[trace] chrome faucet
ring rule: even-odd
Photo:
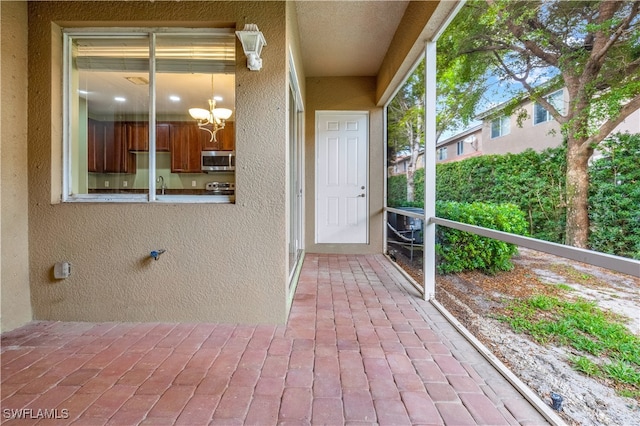
[[[160,189],[161,191],[161,195],[164,195],[165,193],[166,186],[164,180],[164,178],[161,174],[157,179],[156,183],[161,183]]]

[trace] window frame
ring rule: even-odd
[[[533,105],[533,125],[542,124],[554,120],[554,119],[550,112],[545,108],[537,101]],[[564,102],[564,93],[563,89],[559,89],[543,97],[549,102],[559,110],[559,112],[563,113],[564,109],[563,107],[558,107],[556,102]],[[544,111],[544,120],[538,121],[538,113],[540,110]],[[553,99],[557,97],[560,99]]]
[[[490,133],[491,139],[499,138],[510,134],[510,116],[503,115],[501,117],[494,119],[490,122]],[[494,123],[499,122],[499,134],[494,135]]]
[[[447,147],[440,147],[442,148],[438,148],[437,155],[439,161],[443,161],[447,159],[448,157]]]
[[[194,35],[201,36],[227,34],[234,34],[234,28],[194,28],[172,27],[71,27],[62,29],[63,42],[62,63],[63,92],[62,107],[62,122],[63,128],[62,139],[62,181],[61,202],[66,203],[137,203],[152,204],[157,203],[164,204],[168,203],[207,204],[236,204],[237,197],[210,195],[178,194],[172,195],[156,195],[156,127],[156,35]],[[111,37],[116,35],[120,37],[138,37],[145,36],[149,38],[149,149],[149,184],[146,193],[97,193],[73,194],[71,189],[73,184],[72,170],[73,166],[72,157],[72,119],[71,102],[73,98],[71,79],[72,62],[71,45],[74,37]]]

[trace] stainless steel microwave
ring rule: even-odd
[[[235,151],[222,151],[219,150],[215,151],[201,151],[201,164],[203,172],[220,171],[231,171],[235,170]]]

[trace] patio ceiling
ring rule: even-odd
[[[310,77],[345,76],[376,76],[409,1],[398,1],[297,1],[296,7],[303,64],[306,75]]]
[[[383,0],[336,0],[314,1],[299,0],[295,3],[298,24],[302,65],[306,77],[377,77],[377,103],[382,105],[390,98],[409,73],[424,51],[426,42],[435,40],[441,31],[453,17],[460,6],[461,1]]]
[[[432,39],[444,25],[460,2],[447,0],[442,1],[368,0],[335,0],[313,1],[300,0],[296,2],[297,15],[303,66],[307,77],[378,76],[382,65],[390,50],[411,45],[407,52],[406,60],[413,64],[424,47],[425,42]]]

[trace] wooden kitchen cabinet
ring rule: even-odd
[[[224,128],[217,132],[215,141],[210,141],[211,137],[209,133],[201,130],[202,150],[235,150],[235,135],[234,122],[227,121]]]
[[[133,151],[148,151],[149,147],[149,128],[147,122],[127,122],[125,125],[126,131],[126,135],[128,150]]]
[[[166,152],[170,150],[170,123],[156,123],[156,151],[161,151]]]
[[[126,122],[126,136],[128,148],[131,151],[149,151],[149,122]],[[169,141],[169,123],[156,123],[156,151],[169,151],[170,142]]]
[[[96,120],[88,119],[88,144],[87,148],[88,156],[88,171],[96,173],[136,173],[136,167],[135,156],[128,151],[125,127],[124,123],[118,122],[103,122]]]
[[[202,130],[199,129],[195,123],[187,122],[172,122],[170,128],[171,171],[175,173],[201,173],[201,134]]]
[[[104,173],[105,137],[104,123],[89,118],[88,123],[88,144],[87,148],[88,154],[88,172],[99,173]]]
[[[105,124],[105,145],[104,150],[105,154],[104,173],[136,173],[135,155],[129,152],[127,148],[126,133],[125,124],[121,122],[111,122]]]
[[[220,144],[220,150],[235,150],[235,129],[234,122],[225,122],[225,128],[218,132],[218,140]]]

